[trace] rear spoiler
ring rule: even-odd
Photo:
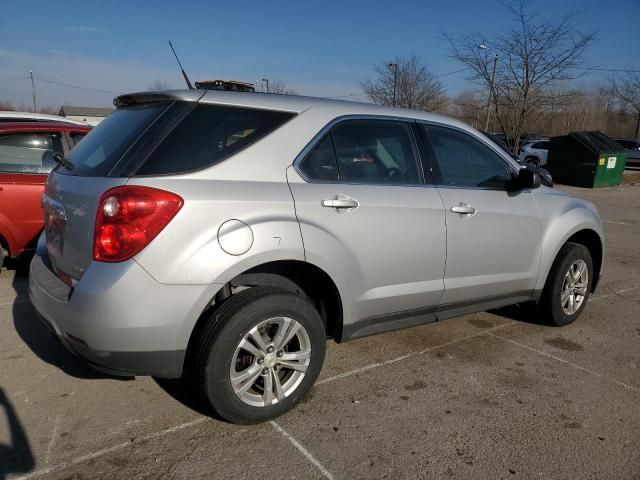
[[[116,108],[140,104],[145,104],[157,102],[164,102],[180,100],[184,101],[197,102],[205,95],[206,91],[198,90],[169,90],[171,91],[155,92],[141,92],[121,95],[113,99],[113,103]]]

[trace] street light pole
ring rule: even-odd
[[[397,80],[397,76],[398,64],[396,63],[390,63],[388,66],[393,69],[394,74],[393,91],[393,96],[392,105],[395,106],[396,104],[396,96]]]
[[[32,85],[32,94],[33,104],[33,108],[34,114],[36,111],[36,94],[34,80],[32,71],[29,72]]]

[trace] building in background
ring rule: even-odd
[[[94,126],[98,124],[114,110],[113,108],[83,107],[81,106],[62,106],[59,111],[59,116],[69,118],[67,119],[82,121]]]

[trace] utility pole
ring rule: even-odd
[[[393,69],[394,74],[393,91],[393,96],[392,105],[395,106],[396,104],[396,96],[397,80],[397,76],[398,64],[396,63],[390,63],[388,66]]]
[[[29,71],[32,87],[33,109],[34,113],[36,112],[36,94],[34,81],[33,74],[33,73],[30,69],[30,73]]]

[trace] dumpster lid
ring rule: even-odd
[[[599,131],[582,131],[578,132],[571,132],[568,136],[581,143],[591,150],[596,153],[624,153],[623,149],[616,141]]]

